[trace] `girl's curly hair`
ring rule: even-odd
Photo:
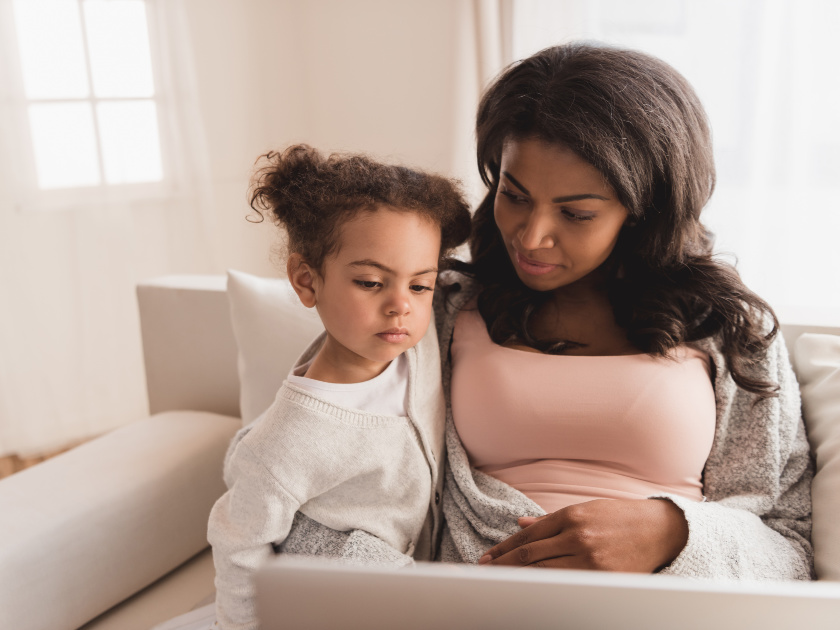
[[[252,179],[249,195],[251,208],[261,217],[256,222],[262,222],[265,212],[288,233],[288,251],[299,254],[313,267],[320,269],[325,258],[338,249],[341,225],[361,212],[374,211],[382,205],[400,211],[416,212],[434,221],[441,229],[441,265],[446,266],[451,250],[465,242],[469,235],[471,218],[468,206],[456,182],[441,176],[399,166],[384,164],[359,154],[333,154],[325,157],[310,145],[292,145],[282,152],[269,152],[258,159],[259,168]]]

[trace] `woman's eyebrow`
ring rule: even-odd
[[[387,273],[393,274],[397,273],[395,271],[383,264],[371,259],[365,259],[357,261],[349,263],[349,266],[358,267],[373,267]],[[411,277],[414,277],[431,273],[437,273],[437,267],[432,267],[411,274]]]
[[[509,180],[524,193],[530,195],[530,191],[526,188],[515,178],[507,171],[501,171],[504,176]]]
[[[580,194],[558,197],[551,199],[552,203],[565,203],[588,199],[593,199],[609,201],[609,198],[604,196],[592,193],[583,193],[585,194]],[[524,193],[530,196],[530,192],[507,171],[502,171],[502,174]]]
[[[597,194],[589,193],[587,194],[580,194],[554,198],[551,201],[554,203],[564,203],[582,200],[587,199],[595,199],[600,200],[609,201],[609,198]]]

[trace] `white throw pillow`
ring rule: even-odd
[[[232,326],[238,347],[238,369],[240,384],[240,408],[243,424],[248,424],[272,404],[278,390],[295,361],[315,337],[324,330],[316,310],[303,307],[287,279],[267,279],[228,269],[227,293],[230,306]]]
[[[812,484],[813,518],[813,540],[815,551],[815,564],[818,577],[825,580],[840,580],[840,336],[820,334],[803,334],[797,339],[794,356],[802,393],[803,411],[812,451],[816,458],[816,474]]]

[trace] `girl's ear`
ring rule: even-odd
[[[315,280],[315,272],[299,253],[291,253],[287,262],[287,276],[293,288],[297,294],[302,304],[308,308],[314,307],[316,303]]]

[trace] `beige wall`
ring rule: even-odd
[[[272,236],[242,220],[248,177],[255,159],[264,152],[302,141],[324,150],[363,151],[384,159],[395,160],[473,181],[472,136],[471,121],[457,116],[467,102],[468,119],[473,115],[476,87],[471,84],[462,98],[465,71],[456,33],[468,17],[471,2],[442,0],[403,1],[379,0],[251,1],[232,3],[225,0],[192,0],[188,4],[204,127],[208,144],[216,217],[215,264],[221,269],[231,266],[266,274],[264,244]]]
[[[444,0],[425,2],[383,2],[376,0],[346,2],[334,1],[295,3],[291,16],[300,27],[282,49],[283,56],[269,67],[281,80],[269,82],[266,96],[271,106],[281,112],[290,94],[297,96],[296,126],[287,125],[281,116],[270,116],[271,139],[282,142],[292,137],[331,149],[362,150],[432,168],[448,170],[452,112],[454,4]]]

